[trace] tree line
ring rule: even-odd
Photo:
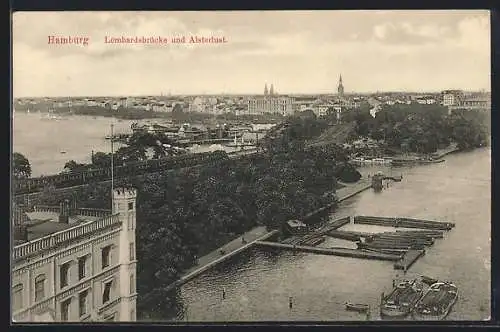
[[[374,118],[370,113],[369,109],[365,108],[349,112],[343,117],[343,121],[354,121],[356,125],[356,135],[372,138],[378,140],[384,140],[388,147],[405,152],[434,153],[439,148],[443,148],[456,141],[459,149],[465,150],[486,145],[488,141],[489,131],[489,112],[465,110],[456,110],[449,114],[447,108],[440,105],[404,104],[400,105],[383,105]]]

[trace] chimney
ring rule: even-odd
[[[69,222],[70,206],[69,199],[68,201],[67,199],[60,203],[60,207],[59,222],[68,224]]]

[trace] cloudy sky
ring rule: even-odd
[[[351,11],[153,12],[17,12],[13,17],[13,92],[15,97],[30,96],[111,95],[224,93],[262,93],[265,82],[273,83],[278,93],[327,93],[335,91],[339,74],[342,74],[346,92],[386,91],[393,90],[434,91],[451,88],[477,90],[490,88],[490,30],[489,11]],[[160,36],[164,38],[181,35],[224,36],[228,42],[224,44],[117,45],[104,43],[104,37]],[[71,45],[48,45],[48,36],[81,36],[90,38],[89,46]]]

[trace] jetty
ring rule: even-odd
[[[295,245],[280,243],[264,241],[256,241],[255,244],[261,246],[283,249],[305,252],[327,255],[339,256],[356,258],[373,259],[383,260],[390,261],[398,261],[401,259],[401,255],[389,254],[385,253],[346,248],[338,247],[322,248],[309,246]]]
[[[425,250],[408,250],[399,261],[394,264],[395,269],[407,271],[419,258],[425,254]]]
[[[408,270],[419,258],[425,254],[426,249],[434,244],[436,240],[444,238],[444,232],[452,229],[455,225],[451,223],[402,217],[346,216],[333,221],[306,234],[292,236],[278,243],[259,241],[255,243],[257,245],[320,254],[370,259],[389,260],[395,262],[394,269]],[[339,228],[352,222],[360,224],[376,225],[389,227],[422,228],[417,230],[398,230],[374,233],[343,230]],[[330,248],[319,248],[314,246],[325,241],[326,236],[354,242],[358,249],[338,247]]]
[[[442,230],[448,231],[455,227],[455,224],[446,222],[440,222],[428,220],[407,218],[401,217],[386,217],[364,216],[354,216],[354,223],[361,224],[377,225],[382,226],[392,227],[415,228],[425,229]]]

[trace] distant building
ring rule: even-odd
[[[66,201],[57,206],[39,206],[30,211],[23,210],[23,206],[14,206],[12,219],[14,240],[12,263],[12,317],[18,322],[51,322],[136,321],[136,250],[135,245],[136,215],[136,191],[120,189],[114,191],[114,204],[113,211],[76,208],[75,202]]]
[[[268,113],[273,114],[280,114],[284,116],[292,115],[294,112],[294,102],[293,98],[286,96],[280,96],[276,94],[273,84],[269,92],[268,92],[266,83],[264,90],[264,95],[260,97],[255,97],[247,99],[247,114],[264,114]]]
[[[337,87],[338,96],[339,98],[343,98],[344,96],[344,88],[342,80],[342,76],[340,74],[339,78],[338,89]]]
[[[458,90],[446,90],[442,92],[442,105],[445,106],[455,106],[460,104],[464,97],[464,93],[462,91]]]

